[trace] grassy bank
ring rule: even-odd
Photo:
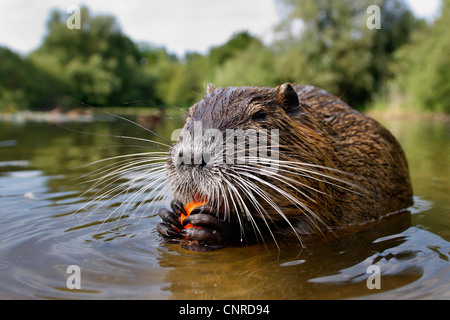
[[[89,108],[85,108],[78,108],[66,111],[56,108],[50,111],[33,111],[29,110],[11,111],[0,111],[0,121],[22,123],[31,121],[38,122],[58,123],[63,122],[89,122],[101,120],[102,121],[113,121],[119,116],[138,119],[144,122],[155,122],[159,121],[163,118],[167,118],[176,119],[185,117],[185,109],[173,107],[161,109],[146,107],[111,107]]]
[[[185,117],[187,108],[181,108],[173,107],[161,109],[148,107],[102,107],[100,108],[81,108],[65,111],[56,109],[51,111],[36,111],[24,110],[12,112],[10,111],[0,111],[0,121],[13,122],[25,122],[29,121],[54,123],[61,122],[88,122],[100,120],[106,121],[115,119],[115,115],[139,119],[146,121],[154,121],[160,118],[180,119]],[[376,103],[367,107],[363,112],[372,117],[380,119],[386,118],[390,119],[394,118],[405,119],[420,119],[438,121],[446,121],[450,122],[450,114],[435,112],[423,109],[408,108],[397,104],[387,103]]]
[[[404,100],[398,99],[399,100],[385,101],[378,101],[373,103],[366,107],[364,113],[372,117],[377,118],[389,118],[412,119],[421,119],[437,121],[450,121],[450,114],[442,112],[432,111],[420,106],[414,106],[406,104]]]

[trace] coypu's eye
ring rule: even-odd
[[[267,114],[264,110],[261,110],[257,111],[254,115],[253,113],[252,119],[255,121],[262,121],[266,119],[267,115]]]

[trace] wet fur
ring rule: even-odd
[[[241,230],[241,236],[265,241],[269,239],[279,243],[302,242],[307,236],[351,225],[360,224],[379,219],[389,213],[406,208],[412,204],[412,191],[406,159],[401,147],[394,137],[376,121],[351,108],[343,101],[321,89],[310,86],[292,86],[285,84],[276,88],[255,87],[221,88],[208,87],[208,94],[199,102],[190,108],[184,129],[192,132],[194,121],[202,121],[203,129],[214,128],[221,130],[225,134],[225,129],[280,129],[279,169],[277,175],[269,174],[261,164],[257,166],[220,164],[202,168],[193,165],[180,168],[174,162],[174,154],[183,149],[183,142],[179,141],[171,148],[167,163],[167,174],[176,198],[186,203],[199,196],[206,197],[211,206],[224,213],[224,218]],[[264,119],[253,120],[253,115],[262,111],[266,115]]]

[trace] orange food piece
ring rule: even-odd
[[[198,201],[194,200],[194,201],[188,203],[184,208],[187,214],[188,215],[181,214],[181,223],[183,223],[184,219],[190,216],[191,212],[196,208],[206,204],[208,203],[205,201]],[[184,228],[186,229],[191,228],[195,227],[194,226],[190,224],[187,224]]]

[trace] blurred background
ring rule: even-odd
[[[431,298],[448,299],[450,295],[450,44],[450,0],[238,0],[90,1],[86,4],[77,0],[0,0],[0,298],[62,299],[136,298],[171,299],[296,299],[363,298],[376,293],[366,288],[366,263],[381,265],[383,298]],[[174,130],[183,126],[186,108],[201,99],[209,82],[219,86],[275,86],[285,82],[320,86],[374,117],[393,133],[403,147],[408,160],[414,192],[414,206],[410,208],[411,214],[348,238],[304,250],[267,251],[262,247],[222,250],[206,255],[194,255],[175,245],[162,243],[155,229],[160,220],[157,213],[160,206],[168,207],[172,194],[161,195],[168,181],[158,172],[149,170],[153,152],[161,150],[151,140],[165,143]],[[66,267],[75,264],[82,268],[82,290],[68,290]],[[380,11],[368,10],[371,5],[377,5]],[[147,183],[153,179],[161,184]]]
[[[361,110],[392,110],[408,112],[432,112],[450,113],[450,0],[420,1],[407,0],[335,1],[306,0],[186,1],[131,1],[123,2],[93,1],[86,5],[72,1],[45,0],[37,2],[4,0],[0,5],[0,113],[12,113],[23,110],[67,110],[87,104],[92,106],[147,107],[189,106],[202,97],[206,83],[213,83],[217,86],[274,86],[287,82],[320,86]],[[367,8],[375,3],[380,9],[380,29],[370,29],[367,24],[374,18]],[[79,6],[80,29],[69,29],[67,25],[75,22],[71,5]]]

